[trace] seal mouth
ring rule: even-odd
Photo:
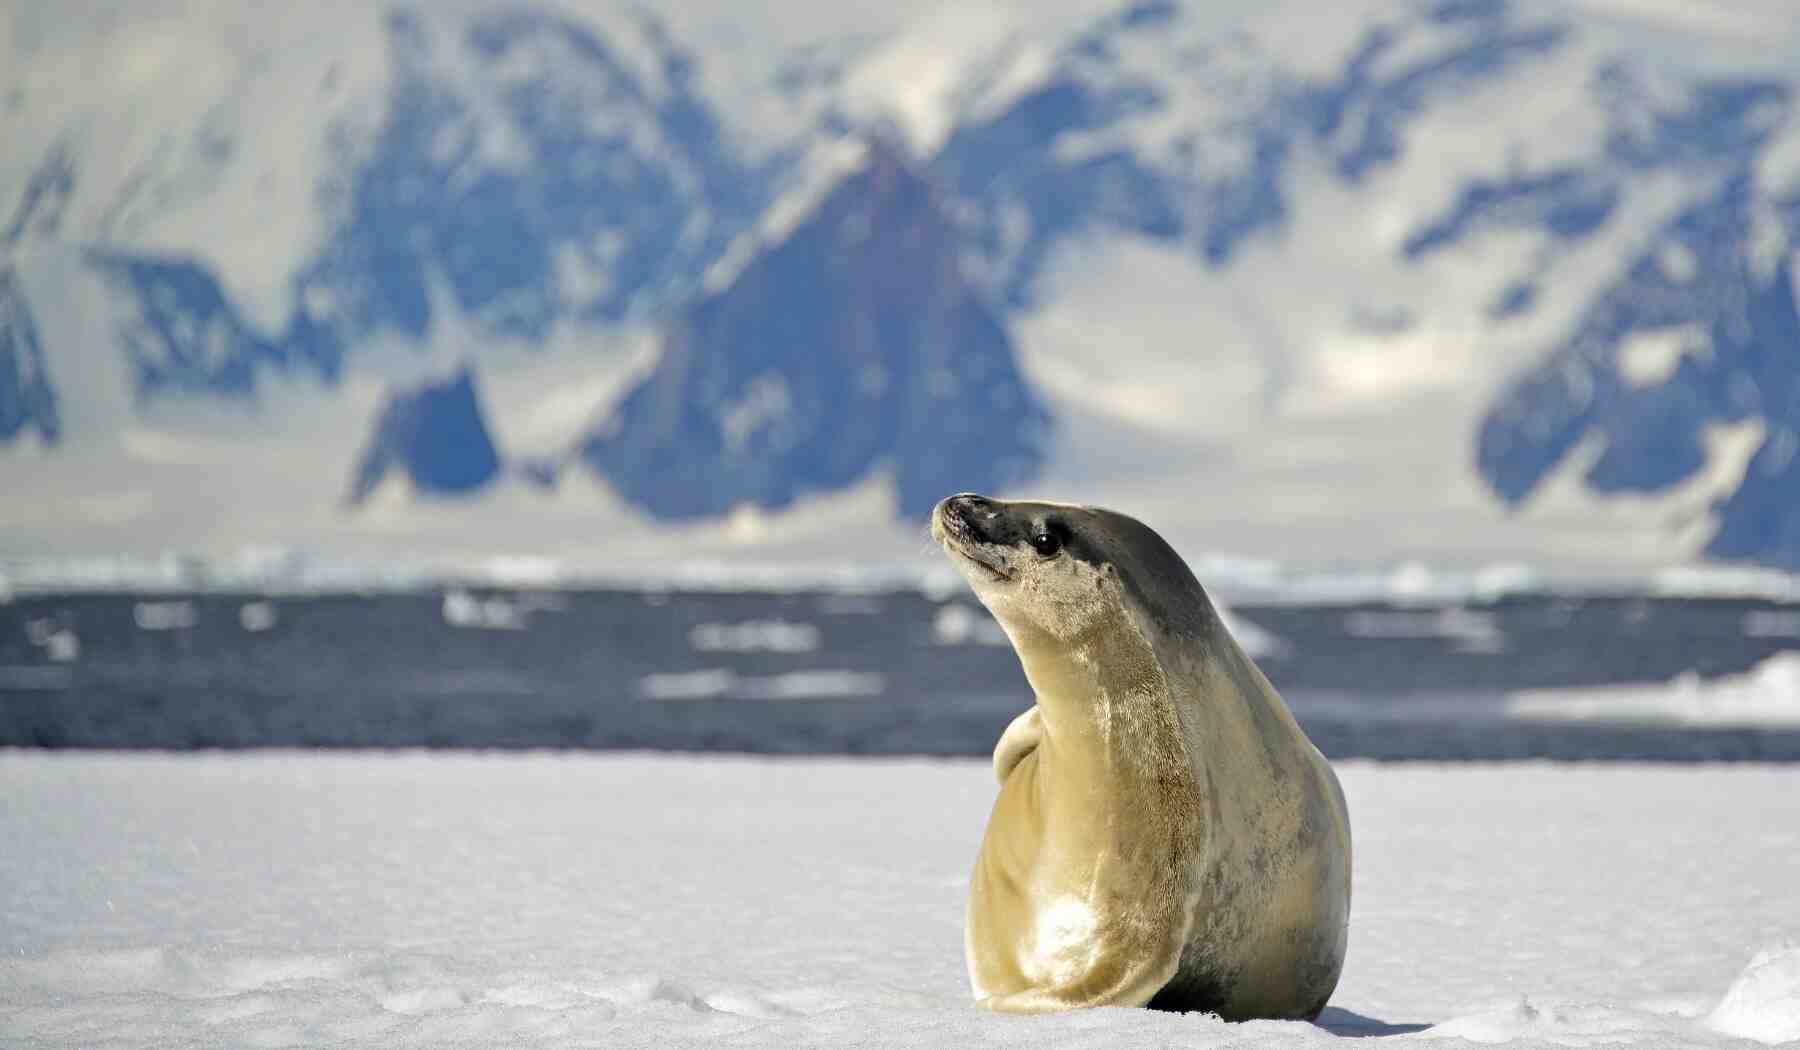
[[[1011,573],[996,565],[984,560],[970,552],[956,547],[949,548],[955,553],[986,571],[996,581],[1011,581],[1013,577]]]
[[[988,545],[969,516],[968,504],[971,500],[986,501],[971,494],[961,494],[941,501],[933,512],[931,526],[932,535],[946,551],[980,568],[994,582],[1005,582],[1013,580],[1013,574],[996,560],[991,560],[978,552]]]

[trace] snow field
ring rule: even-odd
[[[1041,1018],[991,1017],[969,1005],[960,938],[967,876],[995,788],[984,763],[624,755],[300,754],[173,756],[0,752],[0,1023],[0,1045],[11,1047],[269,1046],[968,1047],[1288,1046],[1359,1035],[1537,1046],[1709,1046],[1800,1038],[1800,768],[1496,765],[1343,765],[1357,847],[1350,961],[1323,1026],[1107,1010]]]

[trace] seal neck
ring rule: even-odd
[[[1041,762],[1082,771],[1109,782],[1136,779],[1136,773],[1161,779],[1186,768],[1185,753],[1166,678],[1153,648],[1128,617],[1120,616],[1073,640],[1021,646],[1022,665],[1037,698],[1044,729]]]

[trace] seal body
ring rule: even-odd
[[[932,531],[1010,636],[1037,701],[1009,727],[995,749],[994,767],[1001,784],[971,881],[965,945],[972,989],[980,1005],[1003,1012],[1038,1012],[1107,1005],[1209,1011],[1227,1019],[1316,1017],[1328,1000],[1343,969],[1350,901],[1351,845],[1347,808],[1335,775],[1255,664],[1236,644],[1192,573],[1158,534],[1130,517],[1101,509],[1049,503],[1000,502],[965,493],[945,500],[933,512]]]

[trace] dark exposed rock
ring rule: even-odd
[[[46,443],[55,443],[61,434],[56,397],[47,368],[37,328],[17,275],[10,266],[0,263],[0,442],[9,442],[28,429],[34,429]]]
[[[420,492],[449,496],[475,490],[493,479],[500,471],[500,460],[484,421],[472,371],[466,368],[448,379],[424,383],[415,389],[391,393],[376,422],[371,439],[360,458],[349,498],[353,505],[366,499],[393,470],[403,471]]]
[[[659,365],[625,400],[603,429],[583,443],[579,455],[630,500],[663,517],[718,515],[741,503],[780,508],[807,493],[844,488],[886,463],[894,470],[902,512],[919,517],[946,493],[1000,488],[1029,477],[1040,463],[1046,416],[1020,375],[1009,336],[999,318],[962,274],[960,242],[937,192],[888,148],[877,145],[862,170],[848,177],[783,241],[754,258],[727,287],[700,300],[667,330]]]

